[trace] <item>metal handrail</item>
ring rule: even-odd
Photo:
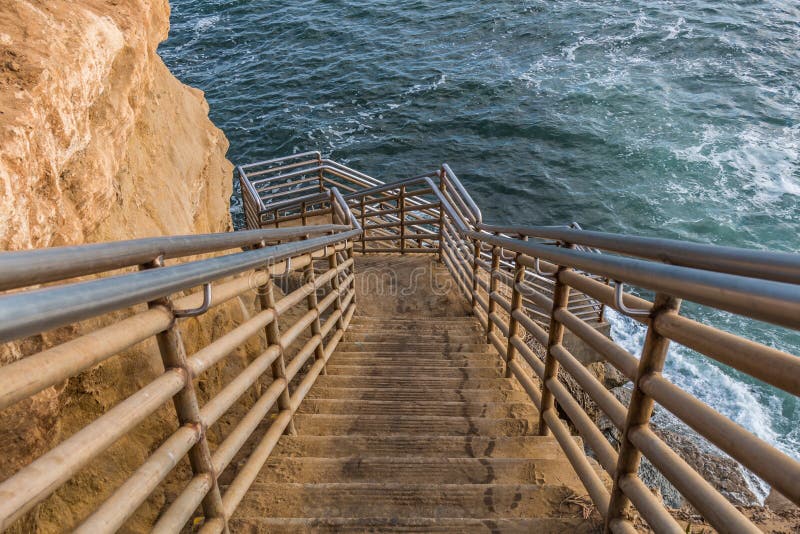
[[[545,239],[553,239],[646,259],[656,260],[663,263],[755,278],[759,278],[795,284],[800,283],[800,255],[790,253],[765,251],[696,243],[663,238],[644,237],[585,230],[575,230],[563,227],[519,226],[503,226],[479,224],[478,228],[490,232],[512,233]]]
[[[118,530],[186,454],[191,458],[192,480],[159,519],[155,531],[178,531],[200,506],[206,518],[203,532],[227,530],[226,523],[267,458],[263,454],[251,455],[225,491],[216,480],[276,404],[278,414],[261,443],[262,448],[285,432],[294,433],[293,415],[339,343],[355,311],[352,247],[361,230],[338,191],[329,192],[329,202],[344,215],[344,224],[142,240],[2,254],[6,266],[29,265],[34,269],[28,280],[51,282],[71,277],[117,269],[141,261],[141,271],[82,282],[74,282],[0,296],[0,340],[9,341],[89,318],[103,318],[105,326],[0,367],[0,410],[61,382],[155,335],[165,371],[17,472],[0,484],[0,530],[4,530],[172,398],[180,424],[129,478],[77,528],[76,533],[112,532]],[[209,313],[227,301],[249,294],[257,296],[261,310],[187,357],[177,322]],[[195,379],[235,351],[237,347],[266,330],[267,350],[252,360],[236,378],[199,405]],[[258,388],[259,399],[212,453],[205,433],[272,367],[273,380],[265,390]],[[303,270],[306,282],[280,300],[274,298],[272,276]],[[183,257],[244,247],[253,249],[164,267],[163,257]],[[284,354],[307,328],[311,335],[286,364]],[[17,270],[5,277],[5,283],[17,287],[25,280]],[[43,273],[38,264],[55,260],[66,265],[50,265],[58,272]],[[277,319],[287,317],[292,327],[281,335]],[[329,269],[317,275],[313,261],[326,260]],[[201,285],[204,290],[182,297],[175,293]],[[308,309],[297,318],[286,314],[298,305]],[[149,303],[145,311],[129,308],[140,301]],[[269,246],[264,243],[288,239],[296,241]],[[105,314],[125,308],[126,313]]]
[[[633,380],[644,396],[660,401],[694,429],[797,502],[800,494],[793,482],[800,477],[800,464],[671,384],[646,371],[638,371],[633,355],[622,357],[617,346],[592,329],[587,330],[577,311],[569,311],[566,288],[572,287],[648,325],[652,334],[675,338],[715,359],[792,393],[800,395],[800,360],[760,344],[744,345],[738,338],[676,315],[671,303],[681,298],[795,329],[800,328],[800,291],[795,274],[800,256],[711,247],[706,257],[698,259],[696,254],[706,246],[663,240],[614,235],[562,227],[536,227],[496,226],[473,221],[476,215],[462,195],[454,174],[445,170],[441,174],[461,207],[469,207],[463,217],[428,174],[372,188],[375,193],[424,182],[436,197],[445,220],[440,223],[445,233],[439,245],[449,269],[466,295],[472,298],[475,313],[487,328],[487,338],[509,362],[509,371],[522,381],[529,380],[513,360],[515,353],[521,353],[543,382],[542,393],[531,398],[541,406],[541,427],[553,431],[581,477],[612,530],[626,529],[621,511],[629,498],[658,530],[671,530],[675,524],[636,477],[635,464],[631,451],[641,450],[718,529],[747,531],[752,525],[680,459],[674,456],[652,432],[642,431],[636,415],[644,410],[641,400],[625,408],[593,381],[560,342],[566,327],[590,342]],[[534,289],[525,292],[542,309],[531,311],[551,319],[547,329],[539,327],[495,289],[495,271],[501,264],[508,268],[529,267],[535,272],[552,273],[555,285],[549,297]],[[559,382],[554,370],[557,361],[574,376],[629,438],[626,447],[617,455]],[[617,474],[612,492],[608,493],[570,447],[570,438],[553,410],[556,398],[611,475]],[[476,256],[461,258],[445,246],[459,241],[490,245],[493,261],[488,263]],[[720,353],[716,343],[769,358],[771,368],[755,368],[744,359]],[[545,363],[531,358],[532,352],[513,331],[522,327],[547,348]],[[623,292],[624,282],[657,292],[656,305]],[[662,366],[665,352],[646,347],[641,359]],[[552,240],[572,247],[521,240],[510,235]],[[699,330],[717,341],[709,344],[685,333]],[[672,316],[683,321],[683,330],[665,326]],[[479,281],[478,269],[486,269],[491,283]],[[597,253],[597,249],[625,254],[631,257]],[[613,289],[596,278],[616,281]],[[523,286],[508,288],[513,292],[522,290],[527,282],[523,276]],[[702,488],[695,492],[688,483]],[[625,412],[633,422],[626,423]]]
[[[261,229],[229,233],[167,236],[75,246],[69,246],[14,252],[0,252],[0,290],[5,290],[104,272],[142,264],[160,257],[168,259],[216,252],[254,245],[259,243],[299,238],[312,235],[321,235],[350,229],[341,225],[316,225],[299,228]]]

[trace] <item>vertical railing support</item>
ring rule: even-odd
[[[314,311],[316,315],[311,324],[311,330],[312,336],[320,336],[320,340],[315,349],[315,361],[324,360],[325,356],[324,345],[321,335],[321,328],[320,313],[318,303],[317,292],[316,288],[310,292],[306,298],[308,310]],[[313,258],[304,269],[304,281],[307,283],[315,284],[315,275],[314,262]],[[325,365],[321,371],[321,375],[327,375],[327,370]]]
[[[400,250],[401,254],[405,254],[406,242],[405,236],[406,232],[405,209],[405,196],[406,188],[404,185],[400,187],[398,199],[398,204],[400,224]]]
[[[445,221],[445,211],[443,208],[441,200],[439,203],[439,217],[438,240],[438,262],[443,264],[444,231]],[[440,181],[439,186],[443,199],[446,193],[445,169],[442,167],[439,172]]]
[[[494,330],[495,326],[491,316],[496,310],[496,302],[492,298],[493,294],[497,291],[497,270],[499,269],[500,255],[500,248],[493,245],[491,255],[491,261],[489,275],[489,290],[487,293],[487,324],[486,329],[487,343],[491,343],[490,335]]]
[[[515,265],[511,302],[511,311],[509,321],[509,333],[506,351],[506,361],[505,378],[511,378],[513,373],[509,364],[513,361],[516,355],[516,347],[512,340],[518,337],[519,327],[518,321],[514,316],[514,312],[524,313],[522,294],[517,288],[524,283],[526,270],[524,265],[520,264],[518,260],[522,254],[518,252],[515,256],[514,267]],[[527,236],[522,236],[522,240],[527,241]]]
[[[188,364],[185,346],[174,318],[170,327],[155,336],[165,370],[178,367],[184,371],[186,378],[185,386],[172,398],[180,426],[189,425],[199,429],[200,436],[198,441],[189,451],[189,460],[194,475],[207,475],[211,482],[211,487],[203,499],[202,506],[206,520],[221,519],[224,525],[224,533],[229,532],[217,478],[219,474],[215,472],[207,439],[207,429],[201,420],[199,404],[193,381],[194,377]],[[172,311],[172,305],[169,299],[165,297],[148,303],[148,307],[163,306]],[[141,266],[141,269],[159,268],[164,266],[163,256],[149,263]]]
[[[318,172],[319,184],[319,188],[320,192],[324,192],[325,188],[324,183],[324,175],[323,164],[321,154],[318,154],[317,157],[319,170]]]
[[[362,196],[360,200],[360,214],[362,231],[361,238],[361,249],[362,255],[366,250],[366,226],[365,203],[365,196]]]
[[[663,314],[678,314],[682,300],[659,292],[655,297],[648,328],[633,388],[621,439],[621,443],[608,512],[605,523],[605,531],[609,532],[613,521],[627,518],[628,499],[621,490],[619,482],[625,477],[637,475],[642,453],[629,441],[630,431],[634,428],[649,425],[654,406],[654,400],[643,392],[639,386],[644,378],[662,372],[671,340],[658,334],[653,326],[657,317]]]
[[[261,311],[271,309],[274,314],[273,320],[266,325],[265,329],[268,345],[277,345],[279,349],[279,355],[271,365],[271,369],[273,380],[282,379],[286,381],[285,385],[278,399],[278,406],[281,411],[287,410],[291,410],[290,393],[288,380],[286,379],[285,350],[280,340],[280,334],[279,319],[276,308],[276,301],[274,293],[274,283],[268,269],[266,271],[267,279],[264,285],[260,286],[258,292]],[[297,432],[292,418],[283,433],[287,435],[296,435]]]
[[[473,254],[472,273],[473,271],[472,290],[471,307],[473,314],[477,316],[478,300],[477,301],[478,289],[479,266],[478,262],[480,257],[480,243],[476,238],[473,242]]]
[[[337,320],[337,329],[344,331],[344,315],[345,311],[342,306],[342,301],[340,287],[340,275],[337,271],[332,277],[330,282],[332,291],[335,291],[336,297],[334,304],[334,310],[339,311],[339,317]],[[329,270],[336,270],[339,264],[338,259],[338,253],[334,250],[328,258]]]
[[[556,312],[560,309],[568,308],[570,288],[560,280],[560,273],[568,269],[560,265],[555,274],[555,282],[553,298],[553,306],[551,311],[546,354],[545,359],[545,368],[541,388],[541,404],[539,424],[539,435],[545,436],[549,435],[550,431],[546,423],[545,416],[546,412],[555,410],[555,399],[547,384],[550,379],[558,379],[559,364],[552,352],[554,347],[562,343],[564,331],[564,327],[556,318]]]

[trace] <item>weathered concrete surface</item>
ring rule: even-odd
[[[513,380],[503,378],[501,357],[488,344],[477,320],[466,315],[467,308],[453,286],[444,285],[446,271],[428,257],[358,256],[356,285],[358,310],[350,329],[329,362],[327,376],[320,376],[295,417],[299,435],[283,437],[232,521],[237,532],[367,531],[480,532],[591,532],[598,528],[598,515],[592,513],[583,487],[553,437],[537,437],[538,411]]]

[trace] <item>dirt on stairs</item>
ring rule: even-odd
[[[586,519],[585,491],[554,438],[537,436],[538,412],[513,380],[504,378],[501,358],[486,342],[480,325],[451,293],[432,294],[432,287],[413,283],[414,269],[440,270],[429,258],[388,256],[357,257],[357,295],[359,312],[329,362],[326,375],[320,377],[295,416],[298,436],[283,436],[231,521],[232,532],[256,533],[323,532],[598,532],[597,514]],[[380,295],[380,286],[366,279],[374,266],[393,265],[399,287],[408,282],[413,286],[406,295]]]

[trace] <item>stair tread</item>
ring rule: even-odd
[[[538,412],[530,403],[518,402],[497,402],[441,401],[433,402],[423,399],[416,401],[376,401],[360,400],[320,399],[316,398],[307,400],[301,404],[298,414],[336,414],[365,415],[381,415],[390,413],[396,416],[426,415],[432,416],[511,418],[525,417],[529,418],[537,416]]]
[[[294,457],[298,456],[339,457],[357,455],[361,457],[390,456],[492,458],[522,457],[549,458],[563,457],[557,444],[552,436],[501,436],[497,437],[477,436],[460,436],[429,434],[418,434],[414,435],[393,433],[380,435],[360,434],[355,433],[344,436],[322,436],[308,435],[282,436],[272,455]]]
[[[243,500],[241,517],[255,516],[288,517],[324,517],[328,516],[357,517],[391,516],[404,513],[425,516],[464,518],[536,517],[559,516],[558,505],[574,494],[573,490],[563,485],[553,484],[461,484],[363,483],[258,483],[253,484]]]
[[[576,488],[580,483],[576,476],[562,476],[570,471],[563,469],[569,464],[565,458],[476,458],[398,457],[392,456],[374,457],[348,456],[350,457],[326,458],[318,457],[270,458],[258,477],[257,482],[280,483],[284,482],[303,483],[344,482],[392,482],[415,483],[430,482],[454,484],[483,484],[492,483],[515,484],[561,484]]]
[[[352,433],[362,433],[379,434],[392,432],[421,433],[429,433],[433,429],[440,434],[469,435],[524,435],[534,432],[538,425],[538,418],[510,418],[414,415],[357,415],[299,414],[294,417],[298,432],[321,435],[346,435]]]
[[[379,388],[357,387],[338,387],[321,386],[312,388],[306,399],[321,399],[386,400],[397,401],[414,400],[431,394],[430,389],[416,388],[395,388],[389,387]],[[469,389],[461,388],[443,389],[436,390],[436,398],[442,402],[457,401],[466,398],[476,402],[529,402],[529,398],[525,392],[508,389]]]
[[[538,518],[520,518],[514,519],[504,518],[488,519],[411,517],[341,518],[330,517],[326,518],[240,518],[235,516],[229,521],[234,532],[246,534],[264,533],[283,534],[305,533],[311,531],[319,533],[364,532],[412,532],[435,533],[441,532],[526,534],[533,532],[540,534],[567,533],[584,533],[597,532],[597,526],[578,517]]]

